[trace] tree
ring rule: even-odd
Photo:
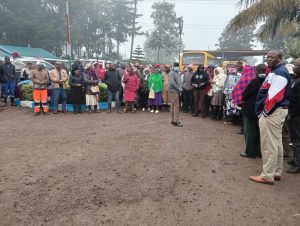
[[[227,26],[222,33],[218,44],[216,44],[217,48],[221,50],[248,50],[253,49],[255,40],[255,36],[254,32],[255,28],[254,26],[245,27],[241,29],[236,32],[232,32],[229,27],[230,26]],[[226,57],[226,55],[224,60],[244,60],[244,58],[238,58]]]
[[[152,9],[154,10],[151,15],[151,18],[153,18],[153,22],[155,26],[154,31],[153,29],[148,38],[146,48],[154,49],[157,54],[157,62],[163,61],[161,56],[161,52],[164,51],[167,55],[171,55],[178,50],[178,29],[176,25],[176,21],[177,17],[174,9],[175,5],[164,1],[162,2],[157,2],[152,5]]]
[[[274,38],[275,34],[279,34],[288,36],[299,32],[299,28],[300,16],[299,12],[300,6],[300,0],[241,0],[240,3],[241,7],[246,7],[239,14],[232,19],[231,23],[230,28],[235,31],[242,28],[246,26],[253,25],[261,24],[258,34],[259,38],[262,40],[269,38]]]
[[[131,33],[131,29],[133,17],[133,0],[73,0],[69,2],[70,12],[71,40],[73,49],[73,53],[79,57],[81,56],[82,49],[86,49],[86,53],[87,57],[97,57],[111,55],[114,57],[119,55],[119,48],[122,43],[126,42]],[[55,52],[57,56],[62,56],[66,43],[65,5],[65,1],[57,0],[28,0],[24,1],[14,0],[1,0],[0,7],[0,20],[5,22],[0,23],[0,40],[1,44],[6,44],[37,47],[41,47],[51,52]],[[136,24],[136,33],[140,29]],[[137,18],[142,15],[136,15]]]
[[[132,61],[134,61],[140,63],[141,63],[145,62],[145,54],[141,47],[139,46],[137,46],[135,50],[133,52],[132,57]]]

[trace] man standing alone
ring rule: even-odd
[[[267,61],[268,65],[271,69],[271,72],[265,80],[258,94],[256,101],[256,113],[259,117],[259,122],[261,146],[263,165],[263,170],[260,176],[250,176],[249,179],[257,183],[272,184],[274,180],[281,181],[281,177],[283,162],[282,128],[286,117],[288,113],[289,98],[291,83],[289,73],[283,62],[283,53],[279,50],[271,50],[267,56]]]
[[[42,104],[43,112],[44,114],[48,114],[48,110],[47,91],[47,85],[49,77],[48,78],[48,73],[45,69],[44,64],[40,63],[36,65],[37,69],[33,71],[32,72],[33,91],[34,107],[34,116],[36,116],[40,114],[40,110],[41,110],[40,104]]]
[[[15,66],[11,63],[10,58],[11,57],[6,56],[5,59],[5,63],[1,65],[0,72],[0,79],[2,82],[2,94],[4,101],[4,102],[7,106],[7,97],[10,96],[11,104],[13,106],[15,106],[14,97],[15,99],[14,91],[15,93],[15,83],[16,73]]]
[[[182,127],[183,126],[181,122],[179,120],[179,113],[180,109],[179,102],[180,94],[182,91],[182,87],[179,72],[179,63],[176,62],[175,61],[173,70],[170,72],[169,77],[169,88],[168,90],[171,101],[171,124],[178,127]]]

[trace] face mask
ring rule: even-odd
[[[177,72],[179,71],[179,67],[174,67],[174,71]]]
[[[261,78],[266,78],[268,76],[265,74],[259,74],[258,77]]]

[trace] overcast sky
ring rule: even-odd
[[[232,18],[239,12],[238,0],[169,0],[168,2],[175,4],[175,10],[178,17],[183,17],[184,22],[183,33],[183,41],[186,49],[200,49],[204,50],[209,49],[211,50],[216,48],[215,46],[223,30],[230,20]],[[144,0],[138,4],[138,13],[143,14],[143,16],[138,19],[139,24],[143,27],[143,31],[151,30],[154,26],[150,16],[152,12],[151,5],[159,0]],[[126,54],[127,58],[130,53],[130,41],[121,47],[121,54]],[[135,38],[134,48],[138,45],[144,46],[145,36],[139,36]]]

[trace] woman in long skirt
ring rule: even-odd
[[[159,67],[161,65],[156,65],[154,72],[151,75],[148,80],[148,86],[151,94],[151,89],[153,93],[154,91],[154,96],[151,98],[149,93],[148,105],[151,109],[150,113],[159,113],[159,109],[161,105],[162,107],[163,102],[162,93],[163,87],[162,76]]]
[[[211,103],[213,110],[212,119],[220,120],[222,116],[223,110],[222,108],[223,106],[224,99],[223,94],[224,84],[226,79],[226,75],[224,74],[224,70],[220,67],[218,67],[214,69],[214,78],[212,82],[211,81],[212,87],[212,91],[213,91]]]
[[[94,113],[100,112],[98,109],[98,99],[100,94],[99,89],[99,87],[97,92],[93,92],[92,89],[92,87],[97,87],[99,82],[98,78],[94,71],[93,72],[92,66],[91,64],[87,64],[86,67],[86,73],[84,77],[85,88],[86,100],[86,104],[88,108],[88,113],[92,113],[92,108],[93,106]]]
[[[72,77],[71,75],[69,80],[70,90],[70,99],[74,109],[74,114],[81,113],[82,113],[81,110],[80,106],[83,100],[83,76],[80,71],[80,69],[79,67],[75,67],[72,72]]]

